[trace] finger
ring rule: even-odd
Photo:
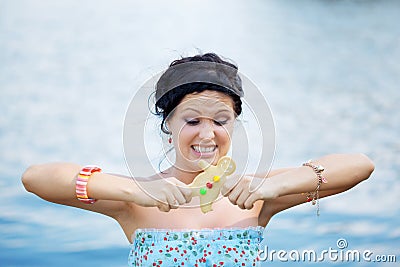
[[[254,202],[258,200],[258,197],[257,199],[256,194],[250,194],[250,195],[246,200],[244,203],[244,208],[250,210],[248,209],[252,209],[254,206]]]
[[[180,204],[189,203],[191,201],[192,197],[192,188],[189,187],[189,186],[178,180],[177,182],[177,186],[181,194],[184,198],[185,199],[183,203],[180,202]]]
[[[167,212],[171,210],[169,209],[171,209],[169,205],[163,202],[159,202],[159,204],[157,206],[159,210],[163,212]]]
[[[240,178],[239,176],[237,176],[233,177],[227,178],[224,184],[221,188],[221,194],[225,196],[231,191],[234,189],[238,182]]]
[[[167,196],[168,200],[169,203],[174,206],[178,206],[183,204],[186,203],[186,199],[185,198],[180,190],[180,188],[179,181],[175,181],[173,184],[169,185],[169,189],[168,193],[172,194]]]
[[[236,201],[236,203],[241,209],[245,209],[245,203],[248,198],[249,198],[250,194],[247,190],[243,190],[239,196]]]
[[[191,188],[188,188],[188,190],[187,188],[183,194],[185,198],[186,202],[187,203],[191,202],[193,196],[193,192]]]
[[[226,182],[221,188],[221,193],[223,196],[227,196],[227,195],[230,191],[229,185],[228,187],[226,184]]]
[[[186,203],[186,199],[180,190],[176,189],[177,190],[174,190],[173,194],[175,198],[175,199],[174,203],[175,201],[180,205],[182,205]]]
[[[235,205],[237,204],[237,200],[241,194],[242,190],[241,187],[238,186],[236,187],[231,191],[227,194],[227,196],[231,203]]]
[[[168,206],[169,204],[169,207],[173,209],[177,209],[179,206],[179,202],[175,197],[173,193],[170,193],[166,195]]]
[[[187,185],[183,185],[185,186],[179,188],[184,197],[185,198],[187,203],[191,201],[193,192],[193,189],[187,186]]]

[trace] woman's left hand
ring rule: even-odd
[[[237,205],[242,209],[249,209],[253,208],[254,204],[257,200],[268,200],[275,199],[279,196],[278,189],[277,191],[278,186],[276,183],[272,183],[266,178],[261,178],[250,176],[244,175],[246,176],[232,176],[228,178],[221,190],[222,195],[228,198],[232,204]]]

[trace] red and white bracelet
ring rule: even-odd
[[[89,199],[87,192],[87,184],[89,179],[94,172],[101,172],[101,168],[95,165],[88,165],[84,167],[83,167],[81,171],[79,173],[77,177],[75,186],[76,196],[78,200],[86,204],[92,204],[96,202],[98,200],[90,198]]]

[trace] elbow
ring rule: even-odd
[[[34,183],[38,167],[35,165],[31,165],[33,166],[28,167],[22,175],[21,180],[24,187],[26,191],[31,192],[33,192]]]
[[[375,166],[373,162],[369,157],[364,154],[358,154],[359,174],[360,182],[369,178],[374,170],[375,168]]]

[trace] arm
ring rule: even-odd
[[[327,178],[328,182],[321,185],[320,192],[351,188],[360,182],[368,178],[374,170],[374,166],[371,160],[363,154],[331,154],[312,161],[317,164],[324,166],[325,170],[323,171],[322,175]],[[315,172],[310,167],[304,166],[300,166],[270,177],[269,178],[269,186],[273,184],[276,188],[279,196],[303,193],[304,192],[314,191],[317,183],[317,178]]]
[[[175,203],[175,198],[181,204],[185,203],[188,198],[188,195],[184,188],[176,185],[184,185],[172,177],[169,182],[165,179],[141,181],[139,185],[129,177],[123,177],[100,172],[93,173],[87,185],[88,196],[100,200],[93,204],[85,204],[76,199],[75,192],[75,182],[77,175],[82,167],[76,164],[66,163],[49,163],[47,164],[33,165],[26,170],[22,177],[22,181],[27,191],[31,192],[48,201],[56,203],[80,208],[97,212],[116,218],[118,214],[127,207],[126,203],[134,203],[144,206],[156,206],[161,210],[167,211],[174,206],[162,202]],[[156,198],[151,197],[142,190],[144,188]],[[160,201],[156,201],[155,198],[159,199]]]
[[[262,182],[261,186],[257,188],[251,188],[251,179],[264,179],[259,177],[243,179],[235,185],[233,180],[227,183],[224,192],[232,202],[242,208],[251,208],[256,200],[264,200],[264,204],[261,210],[259,218],[260,222],[268,222],[269,218],[278,212],[305,202],[305,196],[300,194],[304,192],[313,192],[317,184],[317,176],[311,168],[306,166],[302,166],[294,168],[288,169],[269,174],[271,175]],[[324,166],[325,170],[322,175],[327,178],[328,182],[321,185],[320,192],[320,197],[323,197],[342,192],[347,190],[369,177],[374,169],[374,165],[369,158],[362,154],[331,154],[313,161],[317,164]]]

